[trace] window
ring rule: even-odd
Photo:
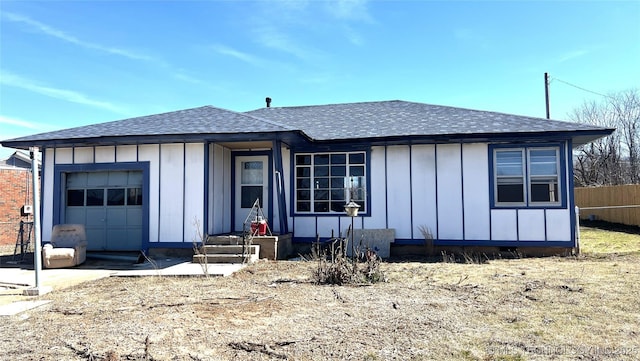
[[[104,204],[104,189],[87,189],[86,192],[86,206],[103,206]]]
[[[67,195],[66,199],[67,203],[67,206],[84,206],[84,203],[85,193],[84,189],[71,189],[67,190]]]
[[[68,189],[66,195],[66,205],[70,207],[95,206],[105,206],[105,190],[106,192],[106,206],[125,206],[125,204],[129,206],[142,206],[142,188],[110,188],[106,189],[102,188],[95,188],[93,189]]]
[[[494,197],[495,205],[502,206],[521,206],[556,205],[560,203],[559,184],[560,165],[559,156],[559,147],[527,147],[525,148],[500,148],[494,150]]]
[[[249,161],[247,162],[241,162],[241,208],[251,208],[253,205],[256,199],[258,199],[260,205],[264,206],[263,197],[263,161]]]
[[[140,188],[131,188],[127,189],[127,205],[142,205],[142,189]]]
[[[107,189],[107,205],[110,206],[124,206],[125,204],[125,189],[123,188],[116,188],[112,189]]]
[[[360,205],[359,212],[366,212],[366,154],[362,152],[347,152],[343,153],[333,153],[295,154],[295,210],[299,213],[344,213],[344,205],[352,200]]]

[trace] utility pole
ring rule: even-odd
[[[42,265],[41,242],[41,235],[40,230],[41,226],[40,207],[40,182],[38,162],[39,156],[39,147],[30,147],[30,154],[32,170],[32,188],[33,202],[32,206],[33,210],[33,223],[34,245],[34,260],[35,282],[35,286],[27,289],[23,290],[23,294],[27,296],[37,296],[45,294],[51,291],[51,287],[42,285],[41,278]]]
[[[549,119],[550,119],[550,113],[549,94],[549,76],[547,72],[544,73],[545,90],[545,94],[546,112],[546,118]]]

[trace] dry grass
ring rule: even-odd
[[[602,256],[601,242],[617,243],[619,235],[613,232],[602,233],[585,229],[583,233],[583,248],[588,255],[575,258],[540,258],[491,260],[485,263],[399,262],[382,264],[389,281],[366,286],[318,286],[309,281],[317,264],[313,262],[260,262],[228,278],[108,278],[43,296],[53,301],[49,306],[6,319],[0,324],[1,360],[428,360],[546,360],[550,359],[633,360],[640,358],[640,311],[637,292],[640,281],[640,253],[616,252]],[[624,239],[626,250],[640,246],[640,235]]]
[[[629,254],[640,254],[640,244],[639,240],[640,236],[638,234],[618,231],[613,231],[600,228],[589,228],[583,227],[581,230],[582,252],[589,255]]]

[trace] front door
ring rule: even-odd
[[[269,191],[268,193],[269,168],[268,155],[259,155],[257,156],[235,156],[235,190],[234,201],[235,205],[234,230],[238,232],[243,231],[243,225],[250,213],[254,203],[257,198],[265,216],[269,221],[269,215],[267,211],[269,207]],[[251,226],[247,223],[246,227]]]

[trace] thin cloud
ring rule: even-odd
[[[214,45],[212,49],[219,54],[231,57],[252,65],[259,66],[264,66],[264,61],[261,59],[250,54],[242,52],[230,47],[222,45]]]
[[[168,70],[172,73],[172,66],[166,62],[164,60],[117,47],[111,47],[82,40],[63,31],[50,26],[22,15],[11,13],[3,13],[2,17],[10,21],[21,23],[25,24],[41,33],[61,40],[87,49],[100,51],[110,54],[127,58],[133,60],[147,62]],[[174,72],[173,76],[178,80],[194,84],[206,84],[200,80],[189,76],[180,72]]]
[[[162,61],[143,54],[141,54],[124,49],[114,47],[110,47],[90,42],[84,41],[63,31],[50,26],[22,15],[6,12],[1,15],[7,20],[27,25],[43,34],[89,49],[96,50],[116,55],[125,57],[130,59],[137,60],[162,63]]]
[[[344,20],[356,20],[369,22],[374,21],[367,8],[368,2],[367,0],[339,0],[327,2],[327,9],[329,14],[336,18]]]
[[[39,130],[43,129],[43,127],[47,127],[47,125],[39,123],[26,121],[20,119],[12,118],[1,115],[0,116],[0,124],[8,125],[13,126],[30,129]]]
[[[587,50],[577,50],[569,52],[563,54],[558,58],[558,62],[561,63],[581,57],[589,53]]]
[[[259,43],[265,47],[284,52],[304,60],[308,60],[320,55],[318,51],[311,48],[305,47],[298,44],[290,37],[273,26],[263,26],[255,31],[259,39]]]
[[[32,80],[8,72],[0,72],[0,84],[16,87],[27,90],[53,98],[103,109],[122,114],[126,112],[116,105],[106,102],[93,99],[79,92],[63,89],[56,88],[40,84]]]
[[[354,45],[359,46],[363,46],[365,42],[363,37],[357,32],[352,28],[348,26],[346,26],[344,32],[345,35],[348,40]]]
[[[307,84],[321,85],[328,84],[333,84],[337,81],[336,77],[332,74],[328,73],[321,73],[303,77],[298,80],[301,82]]]

